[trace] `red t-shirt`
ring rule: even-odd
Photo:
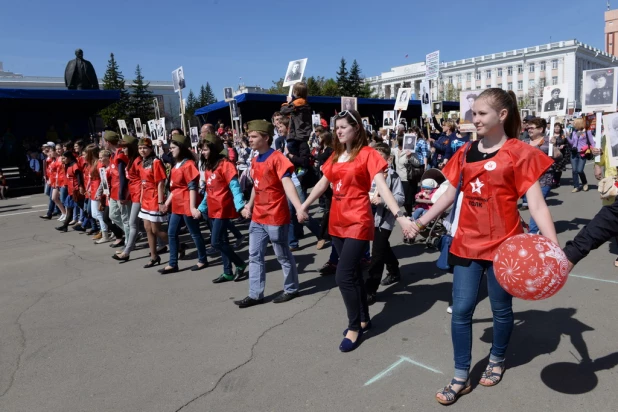
[[[137,157],[133,162],[130,168],[125,169],[126,176],[129,182],[128,184],[130,197],[132,203],[140,203],[140,200],[142,185],[140,173],[140,166],[142,161],[141,157]]]
[[[259,224],[278,226],[290,223],[290,213],[282,181],[285,174],[294,172],[294,166],[280,151],[273,151],[264,162],[257,162],[258,157],[253,157],[251,168],[251,176],[254,183],[255,197],[251,220]]]
[[[470,163],[465,162],[463,167],[462,198],[457,229],[449,252],[463,258],[493,261],[497,248],[507,239],[523,232],[516,203],[555,161],[536,148],[514,138],[506,141],[495,156],[486,160]],[[445,176],[455,188],[459,183],[461,172],[461,164],[464,150],[458,150],[442,171]]]
[[[172,168],[170,180],[170,190],[172,191],[171,212],[177,214],[191,216],[190,193],[188,186],[189,182],[199,178],[199,172],[194,161],[186,159]],[[196,199],[196,208],[199,203],[199,199]],[[199,197],[197,191],[196,189],[196,196]]]
[[[158,184],[166,179],[166,172],[162,162],[158,159],[155,159],[149,167],[145,168],[143,166],[143,161],[140,163],[139,168],[143,191],[141,203],[141,208],[146,211],[154,212],[158,212],[159,208],[158,205],[159,201],[158,196]]]
[[[374,234],[374,220],[368,193],[371,187],[374,176],[387,168],[388,164],[375,149],[365,146],[352,161],[332,164],[333,155],[322,165],[322,172],[333,185],[333,195],[329,219],[329,235],[343,238],[350,238],[362,240],[373,240]]]
[[[68,182],[66,177],[66,173],[65,166],[62,162],[62,158],[61,157],[57,157],[55,162],[56,180],[56,187],[61,188],[59,187],[67,186]]]
[[[230,181],[238,175],[235,167],[230,160],[222,160],[214,171],[205,170],[205,173],[208,213],[209,218],[226,219],[231,219],[239,217],[239,213],[235,209],[234,201],[232,193],[229,187]]]
[[[79,164],[76,162],[69,166],[66,170],[66,175],[68,184],[69,194],[73,196],[73,192],[78,191],[80,186],[78,180],[76,176],[76,172],[81,170]]]
[[[45,160],[45,171],[46,181],[49,186],[50,184],[51,186],[54,175],[52,173],[51,166],[54,160],[53,158],[49,157],[48,156]]]

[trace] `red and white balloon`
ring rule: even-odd
[[[546,237],[532,234],[521,234],[512,237],[503,242],[498,249],[494,259],[494,272],[497,280],[504,290],[513,296],[526,300],[539,300],[548,298],[558,292],[564,285],[568,277],[568,259],[560,247]]]

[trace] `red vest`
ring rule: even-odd
[[[199,172],[193,161],[189,159],[184,159],[180,165],[181,166],[176,165],[172,168],[170,180],[170,190],[172,191],[171,212],[177,214],[191,216],[190,193],[189,194],[188,183],[198,178],[199,178]],[[197,207],[199,203],[199,199],[196,199],[196,203],[195,207]],[[196,197],[200,198],[199,196],[196,190]]]
[[[154,212],[158,212],[159,208],[158,205],[159,201],[158,196],[158,183],[166,179],[166,172],[162,162],[158,159],[154,159],[151,165],[147,168],[143,168],[143,160],[139,165],[139,169],[143,192],[141,202],[141,208],[147,211]]]
[[[293,173],[294,167],[290,161],[279,151],[275,151],[263,162],[258,162],[257,157],[253,158],[251,166],[251,177],[254,183],[255,197],[251,220],[259,224],[278,226],[290,223],[290,212],[282,182],[282,179],[286,173]]]
[[[234,201],[232,193],[229,187],[230,181],[238,175],[235,167],[229,160],[222,160],[214,171],[205,170],[205,176],[208,211],[209,218],[226,219],[233,219],[239,217],[239,213],[235,209]]]

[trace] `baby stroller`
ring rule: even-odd
[[[424,244],[428,248],[438,248],[441,237],[448,232],[444,224],[444,220],[448,215],[450,210],[446,210],[439,217],[428,223],[425,229],[418,234],[414,240],[413,244]],[[447,180],[439,169],[429,169],[423,173],[421,180],[432,179],[438,183],[438,188],[430,200],[435,204],[441,195],[444,194],[449,185]]]

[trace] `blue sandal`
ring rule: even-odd
[[[502,379],[503,375],[505,371],[504,361],[500,362],[489,361],[488,365],[486,369],[483,373],[480,379],[485,379],[490,381],[490,384],[486,384],[479,382],[480,385],[487,387],[496,386]],[[493,371],[494,367],[498,367],[501,369],[499,373]]]
[[[469,379],[465,382],[453,378],[449,385],[445,387],[440,391],[436,393],[436,399],[440,404],[445,405],[450,405],[456,402],[459,397],[469,393],[473,390]],[[455,392],[452,387],[455,385],[463,385],[462,389],[457,392]],[[441,394],[446,398],[441,400],[437,395]]]

